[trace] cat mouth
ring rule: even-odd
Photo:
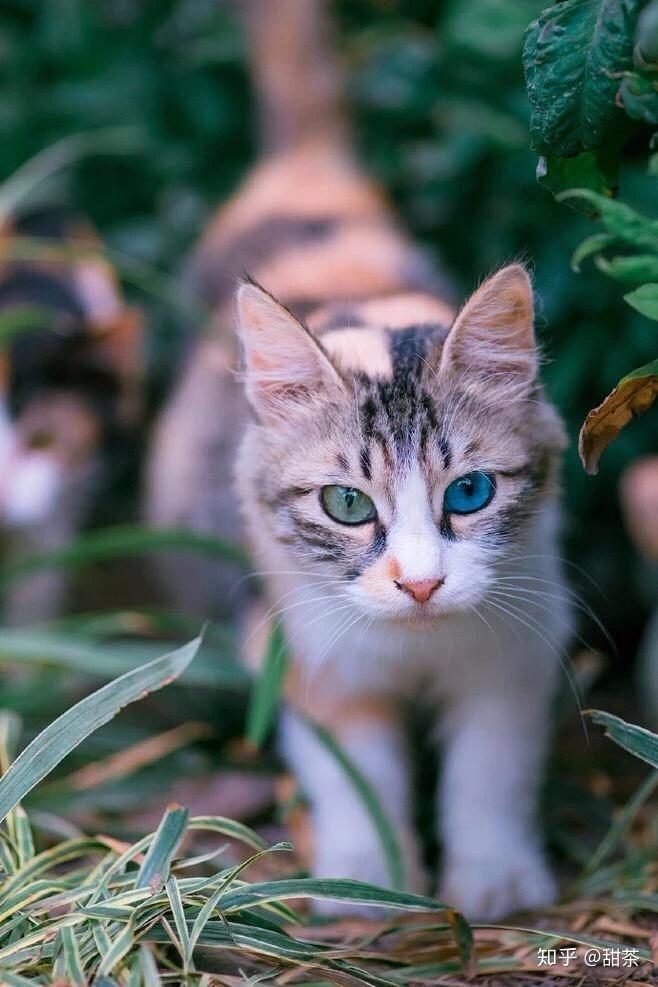
[[[448,615],[446,611],[420,604],[416,604],[407,610],[390,614],[389,621],[395,624],[410,627],[413,629],[424,630],[441,623]]]

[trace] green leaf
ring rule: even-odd
[[[191,965],[194,948],[205,926],[210,919],[221,897],[226,894],[227,890],[240,874],[256,860],[267,854],[281,850],[293,850],[290,843],[281,843],[256,853],[230,870],[225,879],[207,900],[198,914],[190,931],[185,950],[184,963],[186,971]]]
[[[231,892],[222,901],[222,909],[225,914],[275,901],[281,901],[293,898],[308,898],[341,902],[356,902],[364,904],[414,911],[428,911],[439,912],[452,911],[451,907],[432,898],[401,891],[386,889],[365,883],[348,879],[320,878],[297,878],[255,883]]]
[[[607,258],[601,256],[597,257],[595,262],[597,267],[607,275],[623,283],[643,284],[647,282],[658,282],[658,254],[636,254],[638,255],[618,256]]]
[[[134,915],[111,943],[109,950],[102,958],[98,967],[97,976],[98,977],[111,973],[115,967],[127,954],[133,946],[135,942],[135,928],[136,920]]]
[[[0,969],[0,983],[9,987],[34,987],[35,980],[32,977],[28,978],[22,976],[7,969]]]
[[[168,807],[161,821],[157,831],[137,875],[135,886],[138,889],[150,887],[154,893],[163,887],[168,878],[171,861],[185,834],[188,825],[189,813],[187,809],[176,805]]]
[[[76,987],[86,987],[87,983],[78,945],[75,934],[74,929],[70,927],[64,927],[61,931],[61,938],[63,950],[65,972],[68,982]]]
[[[146,946],[141,946],[139,952],[139,962],[141,970],[144,987],[161,987],[162,983],[158,970],[154,955],[150,948]]]
[[[126,705],[153,691],[161,688],[180,676],[195,655],[201,642],[201,637],[181,648],[132,671],[98,690],[78,703],[55,720],[24,749],[0,781],[0,821],[23,799],[26,794],[55,768],[59,762],[93,732],[109,721]]]
[[[524,39],[523,58],[529,100],[532,108],[530,129],[531,147],[541,155],[571,156],[600,147],[606,133],[621,115],[615,99],[619,84],[618,73],[632,69],[633,33],[642,0],[563,0],[543,11],[530,25]]]
[[[646,218],[624,203],[612,200],[588,189],[575,188],[557,195],[560,202],[580,198],[592,204],[600,215],[601,221],[611,235],[637,249],[658,252],[658,222]]]
[[[658,321],[658,283],[648,283],[641,286],[631,292],[624,295],[624,299],[635,309],[643,315],[650,319]]]
[[[557,196],[563,191],[577,187],[589,189],[597,193],[610,197],[616,193],[618,169],[617,160],[612,168],[609,163],[604,166],[601,155],[596,151],[586,151],[573,157],[563,157],[553,154],[541,156],[538,162],[536,175],[540,184]],[[591,216],[594,211],[584,200],[578,199],[569,204]]]
[[[649,125],[658,125],[658,76],[656,72],[656,80],[649,79],[637,73],[629,73],[621,80],[620,91],[620,99],[627,114],[633,119]]]
[[[31,827],[27,814],[23,808],[18,804],[8,815],[8,825],[9,831],[18,852],[18,861],[20,867],[29,862],[35,855],[35,850]]]
[[[198,816],[190,819],[188,828],[192,830],[201,830],[207,832],[213,832],[242,842],[254,849],[259,850],[267,849],[267,845],[262,838],[246,825],[224,817],[216,816]]]
[[[374,788],[330,732],[320,724],[306,717],[305,721],[319,741],[339,764],[360,797],[377,833],[387,864],[391,885],[398,890],[405,887],[404,859],[394,830],[383,808]]]
[[[111,644],[94,644],[79,635],[41,631],[0,629],[0,661],[54,666],[73,669],[87,676],[104,679],[110,679],[123,674],[151,661],[162,651],[163,645],[118,641]],[[198,658],[186,673],[185,681],[188,686],[243,688],[249,683],[247,673],[235,656],[231,641],[226,634],[226,660],[219,660],[216,648],[211,649],[204,644],[199,650]]]
[[[605,727],[605,734],[621,747],[658,769],[658,735],[642,727],[628,723],[620,718],[604,711],[592,709],[589,713],[595,723]]]
[[[230,922],[226,924],[214,921],[206,923],[199,938],[198,945],[214,948],[221,947],[235,948],[236,946],[284,960],[310,962],[322,958],[322,954],[327,951],[327,947],[319,944],[311,944],[299,941],[286,934],[250,926],[246,924]],[[148,941],[161,942],[170,942],[161,926],[157,925],[145,937]]]
[[[22,725],[21,717],[12,710],[0,710],[0,774],[4,774],[8,769],[10,764],[14,758],[16,748]]]
[[[0,888],[0,903],[4,902],[11,893],[22,886],[34,880],[37,876],[76,858],[88,857],[90,853],[107,848],[96,839],[91,837],[81,837],[62,842],[34,856],[22,867],[13,874],[10,879],[4,882]]]
[[[611,245],[615,241],[615,237],[608,233],[596,233],[586,238],[575,250],[571,258],[571,266],[574,271],[578,272],[583,261],[588,257],[595,254]]]
[[[272,627],[268,640],[267,648],[262,667],[251,693],[246,722],[246,737],[256,746],[260,748],[265,740],[274,720],[282,692],[288,661],[288,652],[283,631],[279,622]]]
[[[184,911],[179,884],[174,876],[169,876],[165,885],[181,947],[182,952],[180,957],[184,960],[186,973],[189,965],[187,961],[188,954],[192,955],[189,946],[189,934]]]

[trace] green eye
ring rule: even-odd
[[[324,486],[321,491],[321,502],[324,509],[331,518],[343,524],[356,525],[364,523],[373,519],[376,513],[373,501],[365,494],[356,488],[336,485]]]

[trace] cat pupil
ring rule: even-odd
[[[355,500],[356,494],[355,490],[352,488],[347,488],[344,495],[347,508],[350,509],[352,508]]]

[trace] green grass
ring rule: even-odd
[[[129,844],[101,834],[77,836],[43,845],[20,801],[67,755],[126,704],[183,676],[199,648],[198,640],[116,679],[66,711],[12,759],[18,740],[16,714],[0,716],[0,868],[0,982],[10,984],[49,984],[57,977],[70,984],[180,984],[235,983],[230,977],[244,970],[245,982],[352,984],[356,985],[431,984],[450,973],[452,984],[503,974],[522,984],[525,971],[536,969],[536,949],[568,944],[581,948],[614,948],[618,939],[596,933],[596,922],[582,918],[625,915],[625,935],[618,941],[633,949],[642,967],[651,962],[641,917],[658,912],[658,834],[654,825],[653,844],[640,850],[628,847],[605,883],[605,861],[617,848],[658,778],[657,736],[602,712],[593,715],[627,751],[650,763],[654,771],[596,853],[596,869],[586,868],[580,890],[588,899],[574,899],[519,926],[469,925],[458,913],[432,898],[383,889],[349,880],[286,876],[247,881],[248,872],[266,857],[291,853],[289,842],[267,846],[256,831],[220,816],[191,817],[185,807],[169,805],[156,831]],[[326,928],[310,922],[303,903],[309,899],[354,903],[382,909],[382,920]],[[205,852],[193,851],[199,835],[205,837]],[[587,886],[592,875],[599,883],[598,890]]]

